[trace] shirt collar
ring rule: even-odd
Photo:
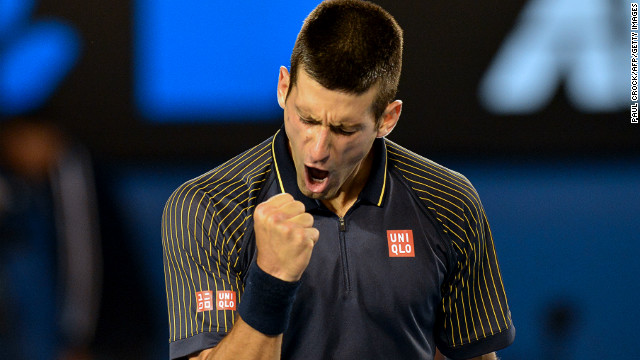
[[[320,202],[303,195],[299,189],[297,184],[296,173],[292,158],[288,146],[288,139],[283,125],[275,135],[272,141],[272,151],[277,179],[280,192],[285,192],[291,194],[296,200],[300,201],[304,204],[307,211],[321,206]],[[384,138],[376,138],[372,147],[374,155],[371,171],[369,178],[365,186],[358,197],[358,201],[365,201],[379,207],[383,205],[385,196],[387,181],[387,161],[386,146]]]

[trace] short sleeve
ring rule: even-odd
[[[163,211],[162,224],[162,242],[164,258],[164,270],[168,311],[170,352],[170,359],[177,359],[217,345],[231,329],[234,323],[237,304],[243,288],[240,276],[235,272],[233,264],[238,259],[231,249],[235,247],[235,243],[229,241],[225,231],[216,219],[215,203],[210,195],[200,187],[195,179],[178,188],[169,199]]]
[[[436,319],[435,337],[437,346],[443,354],[452,359],[467,359],[501,349],[513,343],[515,332],[498,263],[496,251],[486,215],[476,191],[466,179],[460,175],[462,186],[457,198],[461,201],[456,205],[457,215],[449,217],[458,221],[445,221],[443,225],[451,240],[457,261],[447,281],[442,288],[442,300]]]

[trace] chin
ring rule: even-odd
[[[315,193],[305,188],[300,190],[304,196],[317,200],[325,200],[328,198],[326,194],[322,193]]]
[[[304,186],[304,184],[298,184],[299,189],[304,196],[317,200],[329,200],[335,197],[336,195],[331,192],[331,189],[329,189],[329,193],[321,192],[323,193],[315,193],[311,191]]]

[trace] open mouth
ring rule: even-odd
[[[305,185],[306,189],[312,193],[316,194],[320,194],[324,193],[328,190],[330,177],[331,176],[329,171],[319,169],[311,167],[305,165]]]
[[[313,182],[317,183],[321,183],[325,181],[329,175],[329,171],[321,170],[316,168],[305,166],[309,179]]]

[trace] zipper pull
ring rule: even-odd
[[[344,218],[340,217],[339,220],[339,229],[341,232],[345,232],[346,231],[346,227]]]

